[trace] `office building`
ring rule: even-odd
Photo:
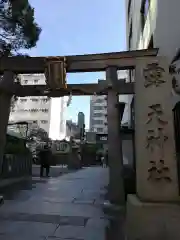
[[[92,132],[96,132],[100,134],[107,134],[108,130],[107,125],[107,96],[99,95],[92,95],[90,99],[90,126],[89,131]],[[119,71],[118,74],[118,79],[125,79],[127,78],[127,74],[126,71]],[[127,117],[128,112],[126,106],[125,109],[122,122],[124,123],[127,122],[128,116]],[[124,96],[119,96],[119,101],[125,102],[128,103],[128,97],[123,95]]]
[[[153,48],[159,48],[158,54],[161,56],[165,56],[170,64],[177,52],[180,47],[180,33],[178,24],[180,20],[179,10],[180,8],[180,0],[175,0],[171,1],[167,0],[126,0],[126,14],[127,36],[127,46],[128,50],[133,50]],[[131,71],[129,75],[129,81],[134,81],[134,71]],[[132,97],[128,99],[128,104],[133,108],[133,101]],[[129,107],[129,113],[132,111]],[[133,116],[130,117],[133,118]]]
[[[107,96],[93,95],[90,99],[90,132],[95,132],[104,134],[107,133]]]
[[[29,123],[32,123],[45,130],[52,139],[64,139],[66,131],[66,127],[65,112],[67,104],[67,97],[58,98],[54,99],[49,98],[46,96],[27,96],[25,97],[19,97],[17,101],[11,111],[9,121],[10,123],[14,122],[25,121]],[[45,85],[45,78],[44,74],[26,74],[24,75],[20,75],[20,81],[22,85]]]

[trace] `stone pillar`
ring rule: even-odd
[[[147,59],[137,60],[135,84],[135,135],[136,157],[136,163],[137,191],[136,195],[129,195],[127,203],[127,240],[142,239],[140,240],[151,239],[155,240],[164,239],[169,240],[171,239],[176,240],[180,239],[180,230],[179,226],[180,218],[180,207],[175,204],[178,200],[179,195],[178,190],[177,167],[177,163],[175,155],[175,150],[171,93],[171,79],[169,73],[169,68],[165,58],[157,57],[156,61]]]
[[[7,92],[11,92],[13,89],[14,75],[12,72],[6,71],[4,74],[3,78],[0,82],[0,83],[4,90],[4,92],[0,93],[0,175],[2,171],[4,149],[6,142],[6,136],[7,128],[9,117],[10,112],[11,100],[12,94]]]
[[[120,204],[118,205],[124,204],[125,198],[124,192],[123,175],[123,161],[122,146],[122,142],[120,134],[120,124],[119,101],[119,97],[116,91],[116,83],[118,80],[117,75],[117,71],[116,67],[109,67],[106,71],[106,80],[109,86],[111,83],[113,87],[109,88],[108,92],[107,101],[107,108],[108,130],[108,145],[109,179],[109,199],[112,204]]]

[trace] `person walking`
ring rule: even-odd
[[[108,163],[108,149],[105,154],[105,160],[106,166],[107,168],[109,164]]]
[[[43,177],[44,169],[45,167],[46,171],[46,177],[49,177],[50,168],[51,154],[51,149],[50,151],[49,147],[47,143],[44,147],[44,149],[40,151],[39,155],[40,159],[40,177]]]
[[[77,154],[79,162],[79,168],[83,167],[82,166],[82,159],[81,152],[82,151],[78,150]]]
[[[105,168],[106,166],[105,158],[103,154],[101,157],[101,159],[102,167]]]

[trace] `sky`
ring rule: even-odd
[[[41,0],[29,0],[30,4],[35,8],[35,15],[36,21],[42,29],[41,35],[36,47],[27,52],[32,56],[57,56],[78,54],[99,53],[118,51],[122,51],[126,50],[126,33],[125,10],[125,0],[53,0],[49,1]],[[86,121],[86,129],[89,125],[89,109],[90,97],[73,97],[72,102],[67,111],[67,118],[77,122],[77,115],[79,111],[84,112]],[[76,73],[67,75],[67,83],[89,83],[96,82],[100,79],[104,78],[105,74],[103,73],[82,73],[80,74]],[[55,112],[54,117],[59,113]]]

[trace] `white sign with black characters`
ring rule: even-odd
[[[59,153],[68,153],[70,150],[70,144],[67,142],[63,142],[65,141],[61,142],[56,142],[54,148],[55,151]]]
[[[101,136],[99,140],[102,141],[107,141],[109,139],[105,136],[102,136],[102,138]]]
[[[106,134],[97,134],[96,137],[96,141],[99,142],[107,142],[108,140],[108,135]]]

